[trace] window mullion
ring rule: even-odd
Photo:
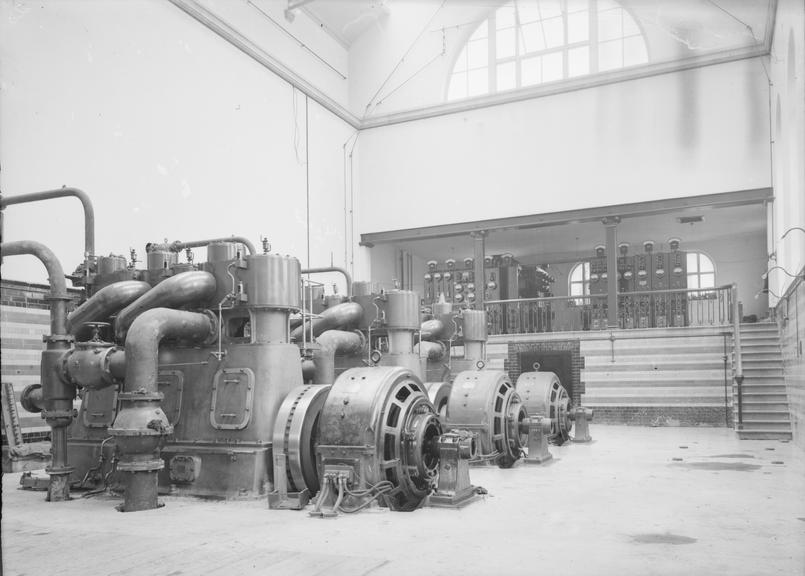
[[[488,44],[488,77],[489,93],[497,93],[497,64],[496,41],[496,12],[493,12],[488,21],[488,34],[487,38]]]
[[[589,44],[589,70],[591,74],[597,73],[599,70],[599,61],[598,24],[598,11],[597,0],[590,0],[589,5],[589,30],[588,34]]]

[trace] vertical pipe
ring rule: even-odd
[[[476,302],[475,310],[484,311],[485,274],[484,271],[485,245],[485,239],[487,232],[483,230],[471,233],[471,236],[474,240],[474,278]]]
[[[51,291],[48,299],[51,305],[50,316],[50,334],[45,337],[46,349],[42,353],[40,364],[40,373],[44,402],[43,417],[51,428],[52,456],[51,464],[46,470],[50,477],[46,501],[62,501],[70,499],[69,477],[73,470],[68,464],[66,452],[66,431],[73,418],[73,400],[75,396],[75,387],[61,379],[63,354],[71,348],[72,337],[67,334],[67,303],[69,299],[63,269],[59,261],[50,249],[40,243],[32,241],[19,241],[0,244],[0,256],[25,255],[32,255],[38,258],[45,266],[48,273]]]
[[[606,249],[607,271],[607,305],[608,309],[607,320],[607,324],[608,328],[617,328],[618,326],[617,268],[617,225],[620,221],[620,217],[606,217],[603,222],[606,228]]]
[[[744,377],[742,368],[740,319],[739,304],[737,294],[737,284],[733,283],[731,287],[732,309],[733,321],[734,343],[735,371],[734,379],[737,386],[738,406],[738,429],[742,428],[743,415],[742,412],[742,384]]]

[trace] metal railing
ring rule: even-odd
[[[664,290],[618,293],[617,327],[623,329],[665,327],[705,326],[728,326],[734,323],[736,302],[734,285],[703,289]],[[607,294],[596,295],[485,301],[489,334],[521,334],[574,331],[603,330],[609,328],[608,317]],[[738,353],[737,362],[741,359]]]

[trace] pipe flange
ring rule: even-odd
[[[44,419],[71,419],[77,415],[77,412],[74,408],[69,410],[43,410],[41,413],[41,417]]]
[[[102,356],[100,362],[102,374],[102,379],[110,385],[120,382],[120,380],[116,379],[111,372],[111,357],[113,354],[123,350],[123,349],[116,346],[112,346],[101,352]]]
[[[118,462],[117,467],[117,471],[130,472],[151,472],[160,470],[164,468],[164,461],[161,459],[153,459],[151,460],[121,461]]]
[[[207,316],[210,320],[211,323],[209,335],[202,341],[202,345],[206,346],[210,346],[214,344],[218,341],[219,329],[220,329],[217,316],[212,310],[206,309],[202,313]]]
[[[75,471],[75,467],[71,466],[58,466],[56,467],[52,466],[48,466],[44,469],[46,473],[51,476],[57,476],[68,475]]]
[[[148,428],[108,428],[108,435],[119,437],[132,437],[155,436],[167,436],[173,434],[174,430],[172,425],[168,425],[158,429]]]
[[[46,343],[58,343],[60,342],[71,343],[75,342],[75,336],[68,334],[58,335],[60,334],[52,334],[48,335],[42,335],[42,341]]]
[[[159,402],[164,399],[164,394],[160,392],[143,393],[135,392],[120,392],[117,398],[122,401],[152,401]]]
[[[31,395],[35,393],[38,390],[42,391],[42,386],[38,383],[28,385],[24,388],[20,396],[20,403],[27,412],[34,413],[39,413],[43,411],[42,407],[37,405],[31,398]]]

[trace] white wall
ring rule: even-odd
[[[800,272],[805,264],[805,233],[795,230],[782,239],[786,231],[793,227],[805,227],[805,4],[800,0],[779,0],[770,64],[770,71],[772,84],[770,105],[774,141],[772,155],[775,199],[770,227],[769,252],[776,252],[776,260],[769,261],[769,266],[777,264],[793,274]],[[779,270],[773,270],[770,275],[770,290],[781,296],[791,284],[792,277]],[[772,306],[777,299],[771,295]]]
[[[768,106],[767,84],[759,58],[668,74],[469,112],[363,131],[360,137],[359,229],[362,233],[590,207],[765,187],[770,186]]]
[[[144,259],[144,244],[149,241],[182,240],[237,234],[259,241],[260,234],[268,237],[275,251],[296,256],[307,266],[305,131],[305,97],[169,3],[155,0],[100,2],[66,1],[0,3],[0,125],[0,185],[5,196],[69,186],[85,189],[94,200],[97,222],[97,253],[126,253],[133,246]],[[345,250],[344,143],[353,130],[311,101],[309,107],[310,266],[343,265]],[[69,273],[82,260],[83,240],[80,205],[74,198],[10,207],[5,211],[4,240],[36,239],[53,248]],[[38,282],[46,280],[42,266],[31,257],[6,258],[2,272],[4,278]]]

